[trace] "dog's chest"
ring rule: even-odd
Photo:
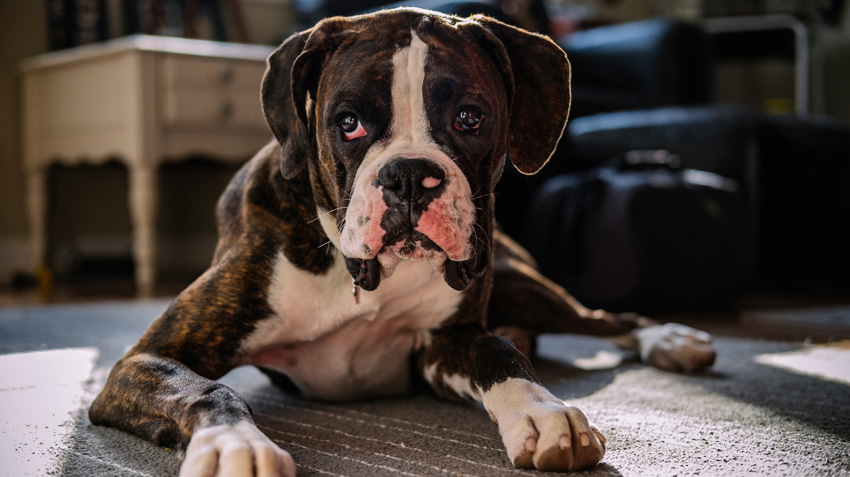
[[[247,363],[273,368],[286,374],[308,396],[324,399],[348,399],[405,392],[410,386],[410,354],[428,339],[429,331],[439,326],[456,311],[463,295],[446,285],[441,275],[434,271],[427,262],[405,262],[373,292],[360,291],[358,304],[352,292],[352,281],[341,259],[335,260],[333,267],[324,275],[315,275],[295,268],[280,254],[275,265],[267,297],[274,316],[259,324],[243,345]]]

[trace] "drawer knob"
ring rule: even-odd
[[[218,118],[224,121],[228,120],[232,118],[234,114],[235,108],[231,101],[223,101],[219,104],[218,111]]]
[[[228,64],[223,64],[218,67],[217,73],[217,78],[218,84],[224,86],[230,84],[233,80],[235,73],[233,66]]]

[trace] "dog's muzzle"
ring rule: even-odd
[[[401,260],[428,261],[437,270],[444,273],[447,283],[454,288],[461,290],[466,288],[474,275],[464,263],[473,254],[470,240],[475,216],[467,181],[453,169],[428,158],[395,157],[387,161],[355,186],[341,235],[341,247],[347,266],[357,285],[366,290],[373,290],[379,285],[382,276],[389,277]]]

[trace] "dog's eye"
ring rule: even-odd
[[[351,114],[343,114],[338,120],[338,124],[340,129],[343,133],[345,141],[349,141],[366,135],[368,133],[355,115]]]
[[[481,124],[485,118],[484,114],[478,109],[470,107],[466,107],[460,111],[455,121],[454,126],[455,130],[461,132],[470,133],[474,135],[478,135]]]

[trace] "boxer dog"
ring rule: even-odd
[[[217,209],[219,241],[210,268],[177,297],[112,371],[89,413],[92,424],[114,426],[164,446],[184,446],[183,475],[295,475],[293,458],[258,430],[246,401],[216,380],[235,367],[252,364],[306,396],[324,400],[348,400],[403,393],[422,381],[439,397],[480,402],[497,424],[511,462],[518,467],[565,472],[592,467],[604,457],[606,439],[581,411],[554,396],[538,382],[528,359],[505,334],[528,352],[527,333],[566,332],[618,336],[620,345],[637,351],[646,362],[666,369],[694,371],[712,364],[715,354],[707,334],[679,325],[654,326],[643,317],[586,309],[558,286],[538,274],[529,255],[494,226],[494,188],[508,160],[522,173],[533,174],[548,161],[565,127],[570,103],[570,68],[564,52],[550,40],[483,16],[461,18],[415,9],[400,9],[349,18],[331,18],[287,39],[270,57],[261,90],[264,113],[275,138],[239,171],[221,197]]]

